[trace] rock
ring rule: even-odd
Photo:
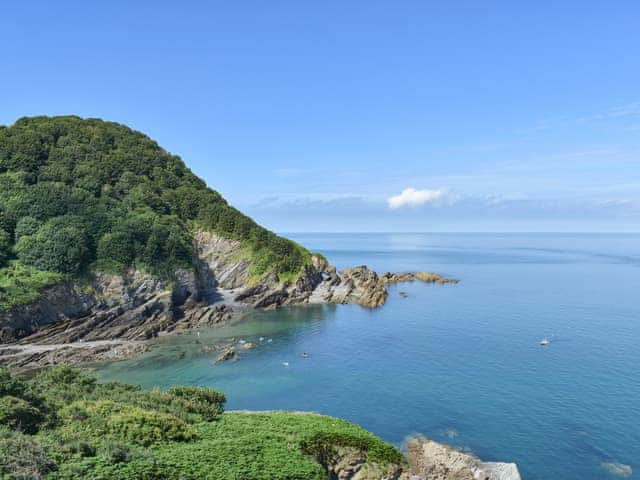
[[[387,285],[403,282],[421,281],[426,283],[451,284],[458,283],[458,280],[445,278],[437,274],[425,272],[401,273],[387,273],[379,275],[365,266],[361,266],[344,270],[337,274],[326,273],[326,278],[316,286],[308,299],[308,303],[356,303],[368,308],[375,308],[384,304],[388,296]],[[406,292],[400,292],[400,296],[407,297]]]
[[[434,442],[423,437],[416,437],[407,442],[407,453],[410,466],[411,474],[426,480],[521,480],[517,466],[513,463],[483,462],[474,456],[457,450],[452,447]]]
[[[600,465],[612,474],[620,477],[621,478],[628,478],[632,475],[633,471],[632,467],[629,465],[613,462],[604,462]]]
[[[231,346],[227,346],[217,358],[215,363],[220,362],[232,360],[237,360],[238,356],[235,347]]]
[[[392,273],[388,272],[380,276],[382,281],[387,284],[391,284],[405,282],[421,281],[427,283],[450,284],[455,284],[459,283],[459,280],[455,279],[446,278],[438,274],[429,272]]]

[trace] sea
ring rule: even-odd
[[[156,348],[137,358],[104,365],[97,370],[98,378],[139,384],[146,388],[166,388],[175,384],[210,386],[226,392],[228,409],[313,411],[350,420],[401,447],[407,437],[417,434],[470,451],[487,461],[517,462],[524,480],[581,480],[640,479],[640,234],[495,233],[311,234],[287,234],[312,251],[324,254],[338,269],[365,264],[379,272],[431,271],[461,280],[458,285],[435,285],[416,282],[393,285],[386,305],[372,310],[355,305],[328,305],[285,308],[269,312],[257,311],[230,325],[163,338]],[[209,346],[231,341],[255,343],[256,349],[241,349],[238,362],[215,363],[216,354]]]

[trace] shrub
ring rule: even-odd
[[[308,438],[301,441],[300,446],[301,450],[306,454],[315,457],[321,464],[334,455],[336,447],[352,447],[366,453],[368,461],[384,464],[402,464],[404,460],[400,452],[391,444],[384,443],[372,436],[371,437],[339,432],[319,432]]]
[[[0,477],[5,478],[19,480],[33,480],[42,479],[47,474],[54,471],[57,467],[53,460],[36,440],[26,435],[15,432],[0,431]]]
[[[135,245],[131,237],[127,233],[120,231],[105,233],[98,243],[97,254],[98,261],[103,265],[113,265],[117,268],[123,268],[132,264],[135,258]]]
[[[165,442],[179,442],[193,440],[195,436],[192,427],[182,420],[171,414],[148,410],[127,404],[108,400],[100,400],[93,402],[77,402],[63,409],[60,414],[65,421],[65,426],[72,430],[77,429],[96,439],[108,435],[142,446],[148,446]],[[85,418],[79,419],[77,415],[81,412]]]
[[[0,371],[0,397],[8,395],[18,397],[22,397],[28,389],[28,385],[20,378],[11,375],[9,370],[3,367]]]
[[[23,399],[8,395],[0,397],[0,424],[12,429],[21,431],[32,434],[36,432],[40,423],[44,420],[44,415],[40,410]]]
[[[42,224],[42,223],[33,217],[29,216],[23,217],[17,222],[14,235],[17,242],[22,236],[34,235],[38,230]]]
[[[169,395],[179,400],[185,410],[191,413],[201,415],[204,420],[211,421],[220,416],[224,410],[224,405],[226,402],[226,398],[224,394],[215,390],[205,387],[174,386],[167,391]]]
[[[195,438],[192,428],[183,421],[173,415],[144,410],[134,407],[123,408],[120,413],[112,414],[107,421],[107,425],[110,431],[127,440],[143,446],[147,446],[158,443],[188,441]]]
[[[10,236],[4,229],[0,228],[0,268],[4,265],[10,256],[11,254],[11,249]]]

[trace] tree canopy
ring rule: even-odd
[[[100,269],[121,269],[140,266],[157,274],[169,275],[179,267],[190,268],[192,261],[192,230],[197,227],[243,242],[251,251],[256,275],[272,272],[284,274],[299,271],[308,257],[302,247],[263,228],[228,204],[219,193],[211,189],[187,168],[180,158],[167,152],[147,136],[122,125],[97,119],[82,119],[75,116],[43,117],[20,118],[13,126],[0,127],[0,268],[13,257],[23,264],[40,270],[76,275],[94,266]]]

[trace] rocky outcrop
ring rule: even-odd
[[[390,284],[408,282],[418,281],[426,283],[449,284],[455,284],[459,283],[459,279],[446,278],[438,274],[429,272],[396,273],[387,272],[380,276],[382,282],[388,285]]]
[[[338,274],[334,271],[326,274],[326,278],[315,288],[309,298],[309,303],[336,303],[340,304],[351,303],[356,303],[369,308],[375,308],[384,304],[388,296],[387,285],[402,282],[422,281],[427,283],[452,284],[458,283],[458,280],[448,279],[437,274],[425,272],[403,273],[386,273],[379,275],[365,266],[361,266],[344,270]]]
[[[407,444],[407,454],[413,480],[521,480],[517,466],[513,463],[483,462],[474,456],[457,450],[452,447],[434,442],[423,437],[417,437],[410,440]]]

